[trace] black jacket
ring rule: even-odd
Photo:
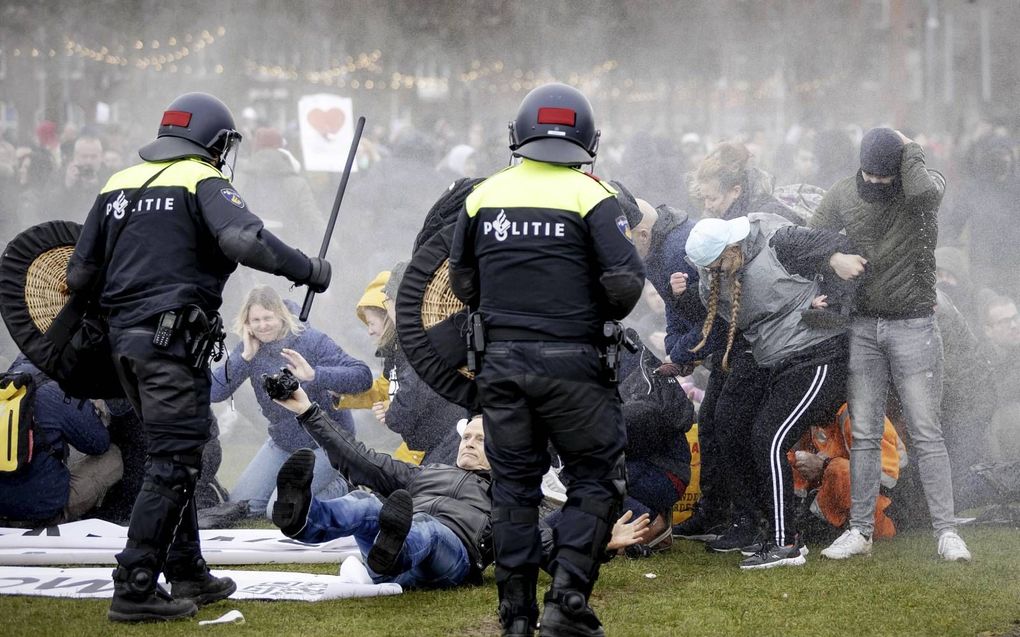
[[[622,411],[626,426],[628,443],[625,452],[628,460],[644,460],[665,471],[671,473],[686,484],[690,482],[691,472],[691,456],[686,434],[696,419],[696,413],[693,405],[675,377],[660,376],[652,373],[662,362],[642,344],[640,355],[640,361],[635,370],[620,383],[619,392],[623,401]]]
[[[482,471],[467,471],[454,466],[435,464],[418,466],[396,460],[389,455],[371,450],[329,419],[317,405],[314,405],[298,417],[298,421],[326,452],[332,465],[356,485],[368,487],[385,498],[398,489],[408,490],[413,500],[414,511],[430,515],[452,530],[464,544],[472,563],[472,581],[478,581],[481,573],[493,560],[491,527],[490,475]]]
[[[312,271],[309,259],[271,234],[219,171],[205,162],[191,159],[159,163],[142,163],[118,172],[107,182],[90,211],[68,265],[67,282],[72,291],[86,292],[91,290],[104,263],[108,262],[100,305],[110,313],[110,324],[118,328],[136,325],[167,310],[193,304],[207,311],[219,310],[224,284],[238,263],[286,277],[295,282],[304,282]],[[126,208],[144,184],[149,183],[132,210]],[[123,226],[114,246],[114,234]]]

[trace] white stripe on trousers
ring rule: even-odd
[[[808,409],[820,390],[826,379],[828,364],[816,368],[816,374],[810,386],[798,405],[782,424],[773,437],[770,449],[770,467],[772,476],[775,534],[775,541],[778,546],[785,546],[785,520],[783,479],[781,462],[787,462],[781,451],[781,441]]]

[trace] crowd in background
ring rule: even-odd
[[[1020,292],[1020,225],[1014,216],[1020,196],[1020,132],[988,121],[959,134],[925,131],[902,131],[925,149],[927,165],[944,173],[948,185],[939,216],[937,275],[940,294],[939,323],[945,343],[945,385],[942,408],[946,439],[953,465],[958,510],[989,503],[981,477],[970,473],[971,466],[1020,461],[1020,318],[1016,302]],[[364,311],[373,280],[411,256],[411,247],[429,208],[454,179],[487,176],[510,162],[503,133],[442,119],[429,123],[369,123],[329,256],[334,268],[334,288],[324,295],[312,315],[317,351],[357,368],[367,384],[366,366],[383,379],[407,361],[394,360],[383,319],[374,328]],[[109,175],[138,161],[137,150],[153,133],[125,123],[77,127],[43,120],[23,139],[9,129],[0,140],[0,237],[4,243],[34,223],[52,220],[82,221]],[[244,140],[231,177],[238,191],[275,234],[308,254],[315,254],[333,202],[336,175],[303,170],[296,126],[275,127],[254,117],[242,118]],[[826,189],[859,169],[858,148],[863,129],[857,126],[823,129],[795,125],[780,138],[758,130],[726,137],[747,150],[748,184],[788,206],[791,217],[809,216]],[[691,130],[676,138],[608,123],[604,129],[594,173],[622,183],[638,198],[700,218],[707,204],[694,179],[703,160],[724,139]],[[658,365],[666,358],[664,309],[653,290],[629,319]],[[221,312],[243,324],[251,317],[249,292],[268,279],[244,271],[231,280]],[[231,488],[251,497],[251,515],[264,511],[275,472],[251,466]],[[402,432],[397,421],[370,408],[391,403],[393,395],[380,395],[354,416],[361,437],[364,423],[378,421],[402,436],[406,452],[419,451],[412,431]],[[279,450],[279,415],[259,399],[271,433],[257,459]],[[682,379],[687,396],[700,403],[704,374],[697,372]],[[0,336],[0,362],[5,370],[18,353],[6,332]],[[242,328],[231,365],[249,361]],[[226,400],[244,378],[237,375],[217,399]],[[377,307],[385,312],[396,291],[391,283],[390,296],[381,295]],[[332,387],[341,408],[340,394],[358,394],[357,388]],[[258,420],[258,410],[249,397],[245,418]],[[377,446],[400,441],[368,435]],[[450,453],[440,461],[452,462],[456,445],[445,440]],[[258,371],[272,371],[279,361],[264,361]],[[646,360],[635,367],[638,374],[650,367]],[[651,515],[669,513],[658,505]],[[346,492],[342,480],[333,491]]]

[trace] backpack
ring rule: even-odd
[[[20,473],[30,465],[37,447],[35,439],[33,407],[35,402],[36,384],[35,378],[29,372],[7,372],[0,375],[0,476]]]

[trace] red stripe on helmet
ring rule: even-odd
[[[173,126],[186,127],[189,125],[192,114],[188,112],[180,111],[165,111],[161,122],[160,126]]]
[[[543,107],[538,109],[537,124],[574,126],[576,122],[576,113],[573,109],[548,107]]]

